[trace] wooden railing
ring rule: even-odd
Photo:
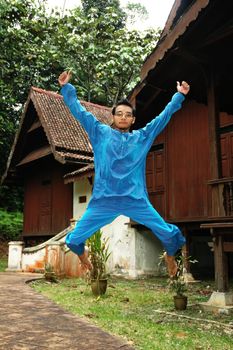
[[[209,206],[208,204],[209,212],[209,216],[212,217],[224,217],[228,218],[233,217],[233,178],[221,178],[223,179],[218,179],[209,181],[208,183],[209,187],[209,192],[208,190],[209,196]]]

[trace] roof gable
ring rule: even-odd
[[[93,161],[93,154],[91,145],[87,133],[76,119],[72,115],[64,103],[63,98],[60,94],[34,87],[31,87],[29,94],[15,138],[7,163],[7,169],[3,177],[4,181],[10,169],[13,170],[16,166],[20,166],[53,153],[54,158],[62,163],[70,162],[77,163],[89,163]],[[102,122],[109,125],[112,123],[111,112],[110,108],[92,103],[81,101],[85,108],[94,115]],[[34,139],[34,145],[31,143]]]

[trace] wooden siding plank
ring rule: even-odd
[[[217,108],[217,103],[216,99],[217,99],[215,88],[213,72],[210,72],[210,79],[209,86],[207,91],[208,107],[209,132],[210,154],[210,173],[211,179],[216,179],[221,177],[220,150],[220,141],[218,136],[219,124],[219,112]]]
[[[233,242],[224,242],[223,244],[223,248],[224,252],[233,252]]]

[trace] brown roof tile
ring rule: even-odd
[[[61,157],[65,159],[66,160],[77,160],[84,163],[88,163],[93,162],[93,157],[91,156],[79,154],[71,152],[63,151],[65,152],[59,151],[57,151],[56,154]]]
[[[77,120],[72,115],[64,103],[62,96],[56,93],[32,87],[31,92],[31,97],[38,114],[43,119],[42,124],[51,144],[56,148],[62,148],[63,152],[71,150],[86,153],[92,153],[92,148],[87,135],[85,131]],[[111,109],[107,107],[83,101],[82,102],[86,109],[96,116],[100,121],[106,124],[111,124]]]

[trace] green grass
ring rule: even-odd
[[[8,258],[6,257],[0,257],[0,272],[4,272],[8,265]]]
[[[83,279],[65,279],[56,284],[52,284],[44,281],[36,281],[32,283],[34,289],[43,294],[71,312],[89,320],[92,323],[113,334],[120,336],[129,341],[136,349],[145,350],[177,350],[197,350],[201,349],[206,350],[227,350],[233,349],[233,316],[225,315],[216,315],[203,313],[196,304],[201,301],[207,301],[212,291],[213,284],[203,283],[193,284],[189,289],[188,295],[189,299],[189,305],[186,311],[178,312],[174,310],[172,293],[167,289],[167,280],[163,278],[151,279],[132,281],[117,279],[110,279],[107,294],[100,298],[95,298],[91,293],[90,288]],[[179,317],[183,315],[193,317],[200,320],[192,320]],[[216,324],[209,322],[212,320],[220,323]],[[160,310],[165,313],[159,313],[155,310]],[[176,315],[170,315],[169,312]]]

